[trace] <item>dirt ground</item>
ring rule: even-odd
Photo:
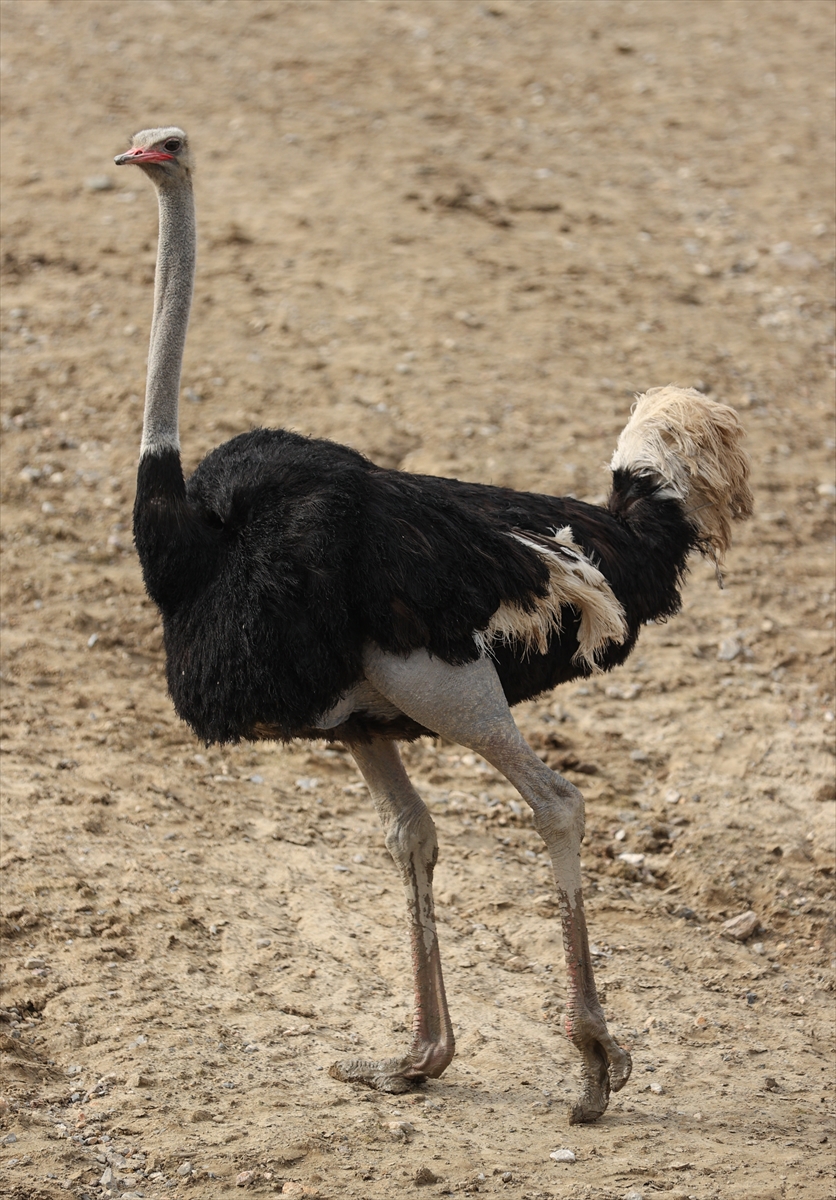
[[[2,294],[3,1084],[0,1195],[14,1199],[295,1195],[369,1199],[474,1192],[515,1198],[810,1200],[833,1196],[834,834],[833,5],[815,0],[583,1],[6,0],[3,21]],[[594,960],[612,1030],[634,1053],[634,1077],[594,1128],[567,1125],[578,1063],[561,1030],[566,977],[547,858],[512,788],[476,757],[442,741],[410,746],[405,758],[439,825],[438,921],[459,1053],[443,1078],[399,1099],[335,1082],[326,1069],[340,1055],[392,1052],[406,1044],[411,998],[403,900],[364,786],[347,752],[320,744],[203,747],[175,717],[165,693],[159,619],[144,595],[130,530],[158,217],[148,181],[111,164],[136,129],[170,122],[189,130],[198,160],[199,273],[183,381],[182,439],[189,468],[216,442],[258,423],[347,440],[382,464],[595,499],[607,492],[606,464],[635,392],[672,381],[697,386],[740,410],[753,460],[757,511],[731,550],[723,592],[707,564],[695,561],[679,618],[647,629],[625,668],[523,706],[518,720],[537,751],[584,789],[588,807],[584,867]],[[760,925],[744,943],[724,937],[723,922],[752,909]]]

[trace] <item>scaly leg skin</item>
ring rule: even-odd
[[[584,828],[584,804],[580,792],[568,781],[549,769],[527,745],[514,723],[494,667],[487,658],[456,668],[420,650],[402,659],[369,646],[363,661],[367,680],[402,711],[426,727],[477,752],[505,775],[533,810],[535,826],[543,839],[551,857],[560,906],[569,985],[566,1030],[582,1059],[582,1092],[569,1117],[572,1123],[594,1122],[607,1108],[610,1092],[619,1090],[628,1080],[632,1066],[630,1055],[610,1036],[596,991],[589,950],[582,895],[580,849]]]
[[[432,877],[438,851],[435,828],[430,815],[405,773],[395,742],[379,741],[350,747],[369,788],[386,833],[386,844],[400,872],[405,889],[409,916],[415,996],[412,1041],[406,1055],[378,1061],[355,1059],[334,1063],[329,1074],[342,1081],[361,1082],[386,1093],[407,1092],[428,1077],[438,1078],[454,1056],[455,1043],[445,996],[434,915]]]
[[[618,1091],[628,1080],[632,1065],[630,1057],[610,1036],[598,997],[591,963],[581,886],[580,847],[584,829],[584,805],[580,792],[569,782],[540,764],[551,778],[550,783],[556,795],[565,800],[565,807],[538,806],[527,796],[535,814],[535,825],[550,853],[559,901],[568,978],[566,1034],[582,1056],[582,1094],[570,1113],[570,1124],[594,1122],[606,1110],[611,1090]],[[520,779],[514,783],[522,790],[526,782]],[[542,772],[535,768],[535,780]]]

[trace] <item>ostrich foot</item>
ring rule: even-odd
[[[416,1067],[411,1057],[407,1055],[400,1058],[395,1057],[378,1061],[367,1059],[351,1059],[338,1061],[329,1068],[329,1074],[334,1078],[343,1082],[362,1083],[379,1091],[392,1094],[404,1093],[414,1089],[426,1079],[426,1072]]]
[[[570,1124],[590,1123],[596,1120],[605,1112],[608,1105],[610,1093],[620,1090],[630,1077],[632,1062],[630,1054],[619,1046],[606,1031],[590,1032],[580,1045],[576,1022],[572,1039],[578,1047],[583,1058],[581,1095],[570,1111]]]
[[[382,1060],[352,1059],[339,1061],[330,1067],[329,1074],[334,1078],[344,1082],[358,1082],[383,1092],[394,1094],[402,1093],[415,1089],[427,1078],[438,1078],[451,1061],[454,1052],[452,1034],[448,1037],[426,1041],[418,1038],[409,1051],[402,1056]]]

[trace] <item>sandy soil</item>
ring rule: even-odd
[[[4,1015],[0,1194],[5,1197],[225,1197],[243,1192],[376,1198],[467,1192],[524,1197],[822,1198],[833,1195],[834,787],[833,738],[833,5],[815,0],[548,3],[526,0],[289,3],[272,0],[8,0],[3,13],[3,845]],[[148,182],[110,164],[135,129],[173,121],[189,129],[199,160],[200,267],[184,377],[183,442],[189,466],[220,439],[259,423],[344,439],[384,464],[591,498],[607,491],[606,463],[635,391],[671,381],[698,386],[741,410],[753,458],[757,513],[732,550],[722,593],[706,563],[695,563],[679,619],[647,630],[625,669],[526,705],[518,720],[537,750],[583,788],[587,799],[586,884],[591,934],[611,1028],[633,1051],[634,1077],[596,1128],[567,1126],[577,1064],[560,1028],[565,976],[547,860],[512,789],[475,757],[443,742],[412,746],[405,757],[439,824],[438,894],[442,947],[460,1052],[443,1079],[399,1099],[334,1082],[326,1067],[344,1053],[393,1051],[406,1042],[411,994],[400,888],[351,758],[325,745],[202,747],[175,718],[165,694],[159,622],[143,591],[130,530],[157,220]],[[760,927],[744,944],[723,937],[723,921],[753,909]]]

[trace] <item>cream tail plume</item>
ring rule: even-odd
[[[611,470],[625,470],[659,480],[659,495],[679,499],[686,508],[686,515],[698,530],[702,552],[712,559],[718,567],[731,543],[731,521],[747,519],[753,512],[753,498],[748,484],[749,460],[741,444],[744,432],[736,413],[732,408],[712,400],[695,390],[671,385],[653,389],[638,397],[629,421],[620,436],[610,464]]]

